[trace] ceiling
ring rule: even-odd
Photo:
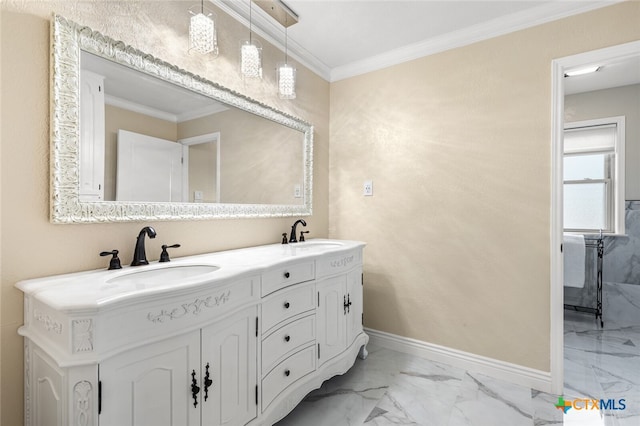
[[[299,21],[288,29],[288,46],[290,56],[329,81],[335,81],[446,50],[616,3],[621,0],[559,0],[554,1],[506,0],[492,1],[474,0],[284,0],[287,6],[299,16]],[[262,10],[254,5],[252,9],[252,21],[255,32],[277,46],[282,46],[284,38],[284,28]],[[248,25],[249,0],[210,0],[236,19]]]
[[[213,99],[123,65],[87,52],[81,51],[81,70],[92,72],[104,78],[104,91],[106,104],[158,118],[166,121],[178,123],[228,110],[230,106],[218,102]]]
[[[540,16],[547,12],[546,18],[539,17],[537,22],[549,18],[549,5],[556,2],[508,1],[410,1],[344,0],[340,1],[290,0],[286,3],[299,15],[299,22],[289,28],[296,59],[331,81],[370,71],[432,53],[479,40],[478,34],[482,31],[482,37],[504,33],[525,15],[531,17],[534,10]],[[218,112],[227,108],[204,96],[196,95],[185,90],[84,52],[82,58],[82,68],[105,76],[105,91],[107,103],[171,121],[179,122]],[[580,76],[565,78],[565,95],[640,83],[640,52],[635,56],[597,64],[602,68],[596,73]],[[257,20],[263,36],[278,46],[282,37],[282,27],[256,7],[252,13],[263,17]],[[593,9],[595,2],[571,1],[572,11],[581,10],[577,5],[587,3]],[[235,7],[245,4],[248,14],[248,1],[232,1]],[[243,22],[241,14],[229,9],[233,17]],[[279,41],[269,35],[269,31],[280,37]]]

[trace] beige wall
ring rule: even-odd
[[[178,136],[182,138],[215,132],[220,132],[220,201],[224,203],[303,204],[303,198],[294,198],[294,184],[303,185],[303,133],[235,108],[231,108],[216,114],[180,123]]]
[[[366,240],[364,320],[368,327],[545,371],[550,369],[550,259],[551,61],[556,58],[640,39],[640,2],[627,2],[455,49],[331,84],[330,237]],[[362,197],[362,186],[365,179],[373,179],[374,197]]]
[[[314,215],[308,222],[312,235],[367,240],[365,272],[365,326],[547,371],[549,367],[549,216],[550,205],[551,59],[639,39],[640,3],[630,2],[518,32],[331,84],[331,126],[329,135],[329,84],[298,66],[298,100],[285,102],[274,96],[275,78],[269,75],[260,83],[243,83],[237,76],[237,41],[247,31],[221,12],[221,58],[214,60],[186,55],[186,2],[33,2],[19,0],[2,4],[1,197],[2,278],[1,309],[2,425],[22,424],[22,340],[15,331],[22,323],[22,296],[12,285],[23,279],[107,266],[96,254],[103,249],[119,248],[125,260],[131,257],[133,238],[143,224],[51,225],[48,221],[48,52],[50,12],[55,11],[102,32],[315,124]],[[181,242],[180,255],[279,241],[279,234],[289,229],[290,219],[152,223],[159,236],[150,242],[147,252],[155,260],[163,243]],[[264,42],[265,70],[273,69],[279,56]],[[361,197],[363,180],[374,180],[374,197]],[[329,163],[329,136],[332,149]]]
[[[565,122],[579,121],[617,116],[625,116],[625,200],[640,200],[640,84],[632,85],[565,96]]]
[[[265,78],[260,82],[244,84],[237,74],[237,42],[248,30],[219,10],[221,57],[215,60],[187,54],[187,10],[193,2],[115,2],[83,2],[79,1],[35,2],[18,0],[2,3],[1,30],[1,144],[1,240],[2,248],[1,271],[1,386],[2,426],[22,425],[23,401],[23,342],[16,329],[23,323],[22,294],[13,286],[19,280],[75,271],[107,267],[107,261],[97,255],[101,250],[118,248],[125,263],[131,259],[135,237],[144,223],[79,225],[54,225],[49,222],[49,28],[52,11],[56,11],[69,18],[140,49],[302,119],[315,124],[314,173],[314,215],[306,219],[312,237],[326,237],[328,230],[328,179],[329,83],[298,65],[298,99],[281,101],[275,93],[275,77],[268,71],[274,69],[281,56],[263,40]],[[253,245],[279,242],[281,233],[289,230],[294,218],[274,219],[215,220],[188,222],[157,222],[149,224],[155,227],[159,237],[148,242],[147,253],[152,260],[158,259],[161,244],[181,243],[181,248],[174,251],[174,256],[179,256]]]
[[[217,190],[217,147],[218,141],[189,145],[189,201],[194,202],[195,200],[194,191],[202,191],[203,195],[201,202],[210,203],[216,202]]]

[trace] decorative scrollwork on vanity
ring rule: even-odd
[[[88,381],[81,381],[76,383],[74,387],[74,425],[79,426],[86,426],[93,425],[91,404],[93,387]]]
[[[39,322],[43,323],[46,330],[49,331],[53,331],[58,334],[62,334],[63,327],[61,323],[55,320],[49,315],[44,314],[37,310],[34,310],[34,319]]]
[[[351,255],[346,257],[331,261],[330,263],[331,267],[337,268],[341,268],[347,266],[352,263],[353,263],[355,256]]]
[[[90,319],[85,319],[81,320],[72,320],[73,340],[74,353],[83,352],[89,352],[93,351],[93,321]]]
[[[31,423],[31,356],[30,343],[29,339],[24,339],[24,383],[25,405],[25,409],[24,413],[25,417],[25,424],[30,425]]]
[[[193,303],[183,304],[179,307],[168,311],[163,309],[160,313],[156,314],[150,313],[147,314],[147,319],[152,322],[157,323],[162,323],[166,321],[181,318],[190,313],[193,315],[197,315],[201,313],[204,307],[207,308],[214,308],[225,304],[230,300],[231,292],[230,290],[217,296],[210,296],[204,299],[197,298]]]

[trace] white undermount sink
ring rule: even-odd
[[[159,286],[176,284],[188,279],[194,278],[198,276],[208,274],[220,269],[220,266],[208,265],[178,265],[166,267],[144,270],[139,270],[114,277],[106,281],[109,284],[128,284],[141,285],[146,287],[155,285]]]

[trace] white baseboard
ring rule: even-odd
[[[365,328],[365,332],[369,335],[371,344],[434,361],[443,363],[470,371],[484,374],[497,379],[506,381],[523,386],[546,392],[551,392],[551,372],[546,372],[458,350],[401,336],[372,329]]]

